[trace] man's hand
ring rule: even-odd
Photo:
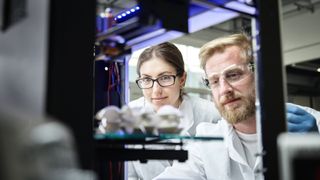
[[[297,106],[287,103],[286,102],[287,114],[286,112],[288,124],[288,131],[291,132],[303,132],[318,131],[318,128],[316,124],[316,119],[309,113],[303,109]]]

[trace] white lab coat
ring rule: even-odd
[[[222,120],[215,124],[211,123],[201,123],[197,128],[197,136],[221,136],[225,139],[222,141],[198,141],[190,143],[188,148],[189,154],[189,159],[184,163],[175,162],[173,166],[166,168],[166,170],[154,179],[157,180],[219,180],[258,180],[263,179],[263,175],[254,173],[257,169],[261,167],[262,162],[261,157],[257,159],[253,169],[251,168],[246,160],[245,151],[238,136],[233,127],[224,120]]]
[[[184,117],[182,123],[183,130],[184,128],[183,134],[192,136],[195,135],[195,130],[198,124],[202,122],[212,122],[216,123],[221,118],[217,110],[212,102],[210,101],[195,97],[184,95],[183,97],[183,101],[178,109],[184,114],[185,119]],[[153,178],[162,172],[167,168],[165,167],[171,166],[170,162],[166,160],[150,160],[146,163],[141,163],[138,161],[128,161],[128,180],[135,180],[140,179],[149,180]],[[154,111],[151,105],[142,97],[129,103],[129,107],[133,108],[137,108],[143,111],[151,112]],[[300,106],[302,108],[313,115],[317,120],[318,127],[320,122],[320,113],[310,108],[306,107]],[[210,154],[209,149],[205,148]],[[189,179],[193,179],[191,176],[189,176]],[[217,161],[221,163],[224,161]]]
[[[167,169],[153,180],[229,180],[263,180],[264,178],[262,174],[253,173],[262,167],[262,161],[261,157],[258,157],[253,168],[250,167],[246,157],[244,148],[237,134],[232,126],[224,120],[220,120],[217,124],[209,123],[200,123],[197,128],[197,136],[222,136],[225,141],[194,142],[189,144],[188,150],[189,154],[189,158],[186,163],[181,163],[175,162],[173,166],[166,168]],[[299,106],[315,117],[317,122],[318,128],[319,130],[320,113],[313,109],[303,106]]]
[[[197,125],[202,122],[217,122],[220,118],[220,116],[214,105],[214,103],[208,100],[203,99],[196,97],[184,95],[183,100],[179,108],[179,109],[183,114],[184,118],[182,120],[181,125],[183,128],[182,134],[187,135],[191,135],[191,136],[195,135]],[[166,167],[171,166],[170,162],[167,160],[150,160],[146,163],[141,163],[138,161],[128,161],[128,179],[131,180],[139,179],[150,180],[165,170]],[[137,108],[144,111],[150,112],[154,111],[149,103],[145,101],[144,97],[142,97],[129,103],[129,107],[133,108]]]

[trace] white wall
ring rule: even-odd
[[[291,16],[284,14],[282,24],[283,51],[284,53],[284,65],[320,58],[320,14],[320,8],[316,7],[314,13],[312,13],[309,11],[296,12],[296,14]]]

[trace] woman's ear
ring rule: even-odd
[[[180,88],[183,88],[184,87],[186,82],[187,76],[186,72],[185,71],[181,77],[180,82]]]

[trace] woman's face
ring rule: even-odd
[[[155,81],[152,88],[146,89],[142,89],[143,94],[146,100],[152,104],[154,109],[157,111],[161,106],[166,105],[171,105],[177,108],[178,108],[181,102],[180,101],[180,90],[184,85],[186,79],[186,75],[185,74],[181,77],[176,76],[174,84],[169,86],[163,87],[162,87]],[[176,71],[174,67],[165,61],[161,59],[155,57],[143,63],[140,68],[140,78],[144,78],[148,77],[149,78],[156,79],[165,75],[176,75]]]

